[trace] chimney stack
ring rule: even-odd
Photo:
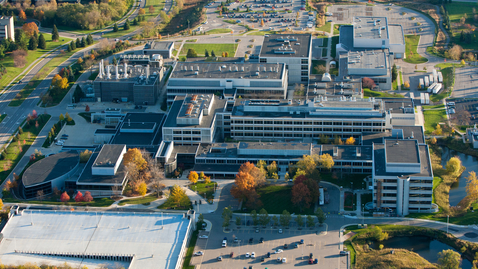
[[[107,64],[106,70],[107,74],[107,78],[110,79],[111,79],[110,67],[112,66],[108,65]]]
[[[115,65],[115,79],[118,80],[119,78],[119,76],[118,65]]]
[[[103,78],[103,69],[102,71],[103,66],[102,65],[103,61],[102,59],[99,63],[99,71],[98,76],[101,78]]]
[[[148,79],[150,75],[150,65],[147,65],[146,68],[146,79]]]
[[[124,62],[124,78],[127,79],[128,78],[127,69],[127,64],[128,63]]]

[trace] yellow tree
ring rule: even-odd
[[[145,15],[146,12],[145,11],[143,8],[140,8],[138,14],[141,15]]]
[[[145,159],[143,157],[139,149],[137,148],[133,148],[126,151],[128,152],[124,154],[123,159],[123,163],[125,166],[130,163],[134,163],[139,171],[143,170],[147,167],[147,163]]]
[[[350,137],[346,140],[345,144],[348,145],[354,145],[355,143],[355,139],[354,137]]]
[[[199,175],[199,179],[204,180],[205,179],[205,175],[203,171],[201,171]]]
[[[254,177],[252,176],[248,173],[242,172],[238,172],[238,174],[236,174],[235,184],[232,188],[231,190],[231,194],[237,199],[242,200],[247,197],[250,193],[254,191],[256,183]]]
[[[177,185],[175,185],[171,188],[170,193],[170,199],[178,205],[180,205],[182,200],[184,199],[186,195],[184,190],[180,187]]]
[[[27,18],[25,13],[21,8],[19,11],[19,16],[18,14],[19,19],[23,20],[23,21],[27,19],[25,18]]]
[[[261,27],[264,27],[265,23],[264,25],[264,21],[265,20],[261,19]]]
[[[320,157],[320,163],[321,167],[326,169],[328,170],[332,169],[332,168],[334,165],[335,164],[332,156],[326,153],[327,154],[322,154]]]
[[[446,171],[451,174],[454,175],[458,175],[458,174],[461,170],[461,160],[457,157],[453,157],[451,158],[450,158],[446,165]]]
[[[188,178],[191,183],[196,184],[198,180],[199,176],[198,176],[197,172],[193,171],[191,171],[188,176]]]
[[[62,78],[62,79],[58,81],[57,86],[58,88],[62,89],[66,89],[68,86],[68,79],[66,78]]]
[[[138,185],[137,190],[138,194],[142,196],[144,196],[147,192],[147,186],[145,182],[142,182]]]
[[[469,172],[469,176],[466,178],[467,180],[466,190],[468,195],[472,200],[472,201],[476,201],[478,198],[478,180],[475,172],[474,171],[470,171],[472,172]]]

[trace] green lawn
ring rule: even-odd
[[[441,69],[444,69],[448,67],[452,67],[455,66],[453,67],[458,68],[466,66],[459,63],[441,63],[434,66]]]
[[[369,202],[372,202],[373,200],[373,194],[369,193],[370,194],[361,194],[361,204],[364,205]]]
[[[78,113],[78,115],[85,119],[89,124],[91,121],[91,116],[92,112],[80,112],[82,113]]]
[[[182,200],[179,205],[174,202],[171,198],[171,197],[166,200],[166,202],[159,206],[158,205],[158,209],[168,209],[183,210],[187,210],[192,209],[192,205],[190,200],[188,196],[185,196],[185,199]]]
[[[329,39],[330,38],[322,38],[322,43],[321,47],[327,47]]]
[[[349,24],[335,24],[334,27],[333,31],[333,35],[339,35],[340,31],[340,26],[345,25],[351,25]]]
[[[99,73],[100,72],[95,72],[91,73],[91,74],[88,79],[89,80],[95,80]]]
[[[17,142],[12,142],[5,150],[7,157],[0,161],[0,167],[2,168],[2,172],[0,172],[0,182],[3,182],[11,172],[32,144],[39,133],[45,124],[47,123],[51,116],[47,114],[42,114],[38,116],[39,120],[38,119],[39,126],[35,128],[35,124],[23,127],[23,132]]]
[[[200,231],[196,230],[192,233],[191,239],[188,246],[184,260],[182,269],[194,269],[195,267],[194,265],[190,266],[190,261],[192,257],[194,250],[198,237],[199,232]]]
[[[441,122],[444,122],[446,118],[446,111],[445,109],[441,109],[439,110],[425,110],[423,111],[425,123],[424,124],[425,130],[425,134],[430,134],[434,131],[437,124]],[[423,109],[427,109],[427,106],[424,106]]]
[[[292,214],[293,213],[305,215],[314,214],[314,205],[309,208],[305,208],[301,213],[298,208],[292,204],[291,199],[291,193],[292,185],[269,185],[257,189],[257,193],[260,195],[260,199],[263,204],[263,208],[270,214],[281,214],[285,210]],[[248,213],[252,210],[247,210]]]
[[[0,123],[6,118],[7,114],[2,114],[0,117]]]
[[[231,29],[221,28],[216,28],[218,29],[213,29],[206,32],[208,34],[218,34],[227,33],[231,33]]]
[[[322,48],[322,57],[327,57],[327,48]]]
[[[425,63],[429,60],[428,59],[421,56],[417,53],[417,48],[419,43],[420,37],[420,35],[407,35],[405,36],[406,48],[406,58],[403,60],[408,63],[417,64]]]
[[[214,198],[213,193],[214,195],[215,186],[216,182],[212,182],[208,184],[207,184],[203,181],[199,181],[195,184],[188,185],[191,190],[196,192],[196,190],[199,194],[200,195],[207,200],[213,199]]]
[[[46,40],[46,49],[38,49],[34,51],[29,50],[26,58],[27,62],[24,67],[14,67],[13,58],[10,53],[6,54],[5,58],[1,60],[2,64],[7,68],[7,72],[0,80],[0,90],[3,90],[8,83],[9,83],[18,75],[24,70],[34,61],[47,52],[67,42],[71,41],[71,39],[61,37],[60,41],[56,42],[51,41],[51,34],[43,33]],[[18,79],[17,80],[21,79],[21,77]]]
[[[382,96],[383,98],[388,97],[403,98],[403,95],[397,94],[398,93],[390,94],[386,92],[374,91],[373,91],[367,88],[364,88],[364,98],[373,97],[381,98]]]
[[[446,9],[448,12],[451,24],[452,24],[452,30],[451,30],[453,37],[450,41],[457,44],[461,46],[465,49],[470,49],[474,50],[478,49],[476,41],[472,41],[470,44],[460,40],[461,31],[467,32],[470,31],[466,26],[460,24],[460,19],[467,13],[465,24],[470,24],[474,29],[476,25],[473,18],[473,9],[478,10],[478,6],[476,2],[462,2],[456,3],[452,3],[446,4]],[[476,34],[471,31],[473,40],[476,40]]]
[[[316,71],[315,67],[319,65],[325,66],[326,62],[325,60],[312,60],[312,74],[320,74]]]
[[[398,88],[398,80],[396,80],[392,82],[392,88],[393,90],[397,90]]]
[[[145,21],[148,21],[157,17],[162,9],[164,8],[164,5],[165,1],[163,0],[146,0],[146,4],[145,9],[146,12],[145,17]],[[124,30],[123,26],[119,26],[119,31],[117,32],[109,32],[103,35],[104,38],[117,38],[125,35],[137,30],[141,28],[141,24],[136,26],[132,25],[132,21],[130,21],[130,29],[128,30]],[[152,13],[149,12],[149,6],[151,6],[151,4],[154,8],[154,12]]]
[[[475,212],[471,212],[469,209],[467,212],[464,216],[456,217],[450,217],[449,219],[449,223],[460,225],[467,225],[478,224],[478,210],[475,209],[478,207],[478,205],[476,202],[474,205]],[[438,221],[446,223],[447,221],[447,217],[439,217],[438,218],[437,213],[412,213],[405,217],[414,218],[425,219],[429,220]]]
[[[334,58],[335,58],[336,54],[336,45],[337,45],[339,41],[339,37],[338,36],[334,36],[332,37],[331,50],[331,57]]]
[[[435,176],[433,180],[433,189],[432,187],[433,192],[432,197],[432,203],[435,203],[435,197],[434,192],[436,187],[441,183],[442,183],[443,179],[440,177]]]
[[[321,31],[330,33],[331,29],[331,24],[330,22],[326,22],[323,26],[319,27],[316,27],[316,31]]]
[[[138,198],[121,200],[118,204],[118,205],[122,206],[128,204],[132,204],[136,205],[139,204],[148,205],[152,202],[158,199],[160,199],[155,195],[149,195],[147,196]]]
[[[219,57],[222,55],[222,52],[227,52],[229,53],[229,57],[234,57],[235,53],[235,49],[237,48],[237,45],[233,44],[199,44],[195,43],[197,44],[184,44],[181,51],[179,55],[184,56],[187,54],[188,49],[194,49],[197,53],[199,57],[204,57],[206,48],[211,55],[211,51],[214,51],[215,55]]]

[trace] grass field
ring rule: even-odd
[[[51,116],[46,114],[39,115],[40,120],[38,121],[39,125],[38,128],[33,125],[29,126],[24,126],[23,133],[19,135],[18,142],[12,142],[5,150],[7,157],[0,161],[0,167],[2,168],[2,172],[0,172],[0,182],[3,182],[30,147],[45,124],[47,123]]]
[[[2,114],[0,117],[0,123],[6,118],[7,114]]]
[[[118,205],[123,206],[121,205],[132,204],[136,205],[139,204],[148,205],[152,202],[158,199],[160,199],[155,195],[149,195],[147,196],[138,198],[121,200],[118,204]]]
[[[331,29],[331,24],[330,22],[326,22],[323,26],[319,27],[316,27],[316,31],[321,31],[330,33]]]
[[[207,184],[203,181],[201,181],[194,184],[189,185],[189,188],[193,191],[197,191],[199,194],[200,195],[207,200],[212,199],[214,198],[213,193],[214,195],[215,186],[216,182],[212,182],[208,184]]]
[[[423,111],[425,123],[424,122],[425,134],[431,134],[435,129],[437,124],[441,122],[444,122],[446,118],[446,110],[444,109],[439,109],[435,110],[425,110]],[[427,109],[427,106],[424,106],[423,109]]]
[[[334,27],[333,31],[333,35],[339,35],[340,31],[340,26],[345,25],[351,25],[349,24],[335,24]]]
[[[159,208],[157,209],[168,209],[183,210],[187,210],[192,209],[192,205],[190,200],[188,196],[185,196],[185,200],[181,201],[179,205],[174,202],[171,198],[171,197],[166,200],[166,202],[157,207]]]
[[[237,45],[233,44],[199,44],[195,43],[197,44],[184,44],[181,51],[179,55],[184,57],[187,53],[188,49],[194,49],[197,53],[199,57],[204,57],[205,55],[205,51],[207,49],[210,55],[212,51],[214,51],[215,55],[219,57],[221,56],[222,52],[228,52],[229,56],[230,57],[234,57],[235,53],[235,49],[237,48]]]
[[[476,27],[476,23],[474,21],[472,9],[478,10],[478,6],[476,2],[462,2],[456,3],[452,3],[446,4],[446,9],[448,12],[451,24],[452,24],[452,30],[451,30],[453,37],[451,41],[461,46],[465,49],[478,49],[476,41],[472,41],[470,44],[460,40],[461,31],[467,32],[470,31],[465,25],[461,25],[460,20],[467,13],[465,24],[470,24],[474,28]],[[475,35],[475,39],[477,34],[472,32],[471,30],[472,36]]]
[[[4,202],[13,203],[23,203],[36,204],[57,205],[79,206],[105,207],[107,207],[113,204],[115,201],[109,198],[96,198],[91,202],[76,202],[72,199],[70,199],[70,201],[66,203],[60,201],[56,201],[60,198],[59,197],[55,197],[50,200],[41,201],[37,200],[28,200],[30,201],[19,200],[11,198],[7,198],[3,199]]]
[[[314,213],[314,207],[305,208],[301,213],[298,208],[293,205],[291,201],[291,193],[292,185],[269,185],[257,189],[257,193],[260,195],[260,199],[263,204],[263,208],[270,214],[281,214],[285,210],[292,214],[293,213],[306,215]]]
[[[199,231],[197,230],[192,233],[191,239],[188,246],[185,257],[184,258],[183,269],[194,269],[195,267],[194,265],[190,265],[190,263],[198,237]]]
[[[367,88],[364,88],[364,98],[373,97],[379,97],[377,98],[384,97],[388,97],[403,98],[403,95],[397,94],[398,93],[390,94],[386,92],[374,91],[373,91]]]
[[[164,5],[165,1],[163,0],[146,0],[146,4],[145,9],[146,12],[145,17],[145,21],[148,21],[157,17],[162,9],[164,8]],[[103,35],[104,38],[117,38],[130,33],[137,30],[141,28],[140,24],[136,26],[132,25],[132,23],[130,20],[130,29],[128,30],[124,30],[123,26],[118,26],[119,30],[118,32],[109,32]],[[153,6],[154,8],[154,12],[152,13],[149,12],[149,6]]]
[[[405,36],[406,48],[406,58],[403,60],[408,63],[417,64],[425,63],[429,60],[428,59],[421,56],[417,53],[417,48],[419,43],[420,37],[419,35],[407,35]]]
[[[227,33],[231,33],[231,29],[221,28],[216,28],[218,29],[213,29],[206,32],[208,34],[216,34]]]
[[[8,83],[9,83],[24,70],[34,61],[44,54],[53,49],[67,42],[71,41],[71,39],[61,37],[60,41],[56,42],[51,41],[51,34],[43,33],[46,40],[46,49],[38,49],[34,51],[29,50],[26,58],[27,62],[24,67],[14,67],[13,58],[10,53],[6,54],[5,58],[1,60],[2,64],[7,68],[7,72],[0,80],[0,90],[3,90]]]

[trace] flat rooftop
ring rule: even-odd
[[[354,32],[354,38],[359,39],[389,39],[388,32],[387,17],[365,17],[359,16],[353,18]]]
[[[77,184],[88,184],[92,183],[97,184],[105,184],[114,185],[121,184],[125,179],[127,173],[123,164],[121,163],[119,167],[114,176],[108,175],[92,175],[92,167],[93,163],[98,156],[98,153],[94,152],[91,156],[80,175],[78,179]],[[120,146],[125,146],[123,145],[117,145]]]
[[[286,35],[275,34],[273,35],[265,36],[259,57],[296,57],[305,58],[310,56],[312,35],[303,34],[294,34]]]
[[[105,74],[102,78],[98,75],[94,82],[119,82],[123,83],[127,82],[137,84],[141,84],[152,85],[157,81],[159,77],[157,74],[161,71],[162,67],[154,67],[150,66],[149,71],[149,77],[147,77],[147,67],[142,65],[127,65],[127,76],[125,79],[125,73],[124,64],[118,64],[118,79],[116,79],[116,67],[113,65],[107,65],[105,64],[104,72]],[[109,75],[108,77],[108,66],[109,66]]]
[[[79,162],[79,155],[77,151],[66,151],[45,158],[35,163],[28,168],[24,173],[22,177],[22,181],[25,187],[27,187],[50,181],[63,175],[64,175],[73,169]]]
[[[405,44],[404,38],[403,29],[401,25],[390,24],[388,25],[390,36],[390,44]]]
[[[414,108],[413,100],[410,98],[381,98],[384,102],[385,108],[387,111],[391,111],[393,113],[398,113],[403,114],[408,113],[413,114],[415,113]]]
[[[386,159],[387,163],[419,163],[420,161],[418,151],[418,144],[416,140],[407,140],[385,139]]]
[[[369,50],[359,51],[349,51],[347,55],[348,60],[347,67],[349,69],[353,68],[356,69],[385,69],[388,67],[387,54],[388,54],[385,50],[377,49],[373,50]]]
[[[17,251],[52,252],[66,253],[120,255],[126,254],[135,256],[131,264],[119,264],[126,268],[175,268],[180,254],[181,246],[186,239],[189,220],[181,214],[139,213],[103,212],[52,211],[24,210],[22,215],[18,215],[11,217],[2,232],[4,238],[0,245],[0,255],[3,264],[22,264],[29,263],[62,265],[66,262],[74,268],[79,268],[85,265],[89,268],[96,268],[103,264],[108,264],[110,268],[117,268],[113,261],[103,260],[90,260],[79,258],[69,258],[56,256],[14,253]]]
[[[256,79],[281,79],[285,73],[284,64],[270,63],[235,63],[213,62],[196,62],[192,63],[186,62],[178,62],[170,77],[170,78],[209,79],[249,79],[247,80]]]
[[[334,160],[365,160],[372,161],[372,146],[346,145],[329,145],[325,144],[327,145],[322,145],[322,150],[321,154],[328,154],[333,157]]]
[[[114,166],[122,153],[122,152],[126,145],[122,145],[118,144],[118,145],[105,144],[100,151],[93,165],[93,166],[98,167],[103,167],[101,166],[109,167]]]
[[[164,124],[164,128],[179,127],[190,127],[205,128],[209,128],[211,125],[216,113],[223,111],[227,100],[223,99],[215,98],[215,99],[208,115],[207,116],[203,116],[201,121],[199,125],[195,124],[177,124],[177,118],[180,114],[180,111],[183,105],[184,99],[185,101],[185,96],[176,96],[176,97],[172,105]]]
[[[113,139],[111,144],[122,144],[140,146],[158,145],[161,141],[162,136],[161,127],[165,119],[165,113],[127,113],[124,119],[120,125],[119,129]],[[132,129],[149,131],[153,130],[153,132],[146,132],[142,133],[136,132],[121,132],[121,128],[126,131]]]
[[[429,159],[430,161],[428,146],[426,145],[419,145],[418,150],[410,154],[416,154],[420,156],[420,172],[418,173],[414,172],[410,173],[402,172],[398,173],[392,172],[386,172],[385,155],[385,144],[374,144],[374,170],[375,176],[395,176],[400,177],[400,176],[423,177],[433,177],[433,173],[429,164]],[[402,154],[408,154],[406,151]],[[395,140],[391,140],[389,141],[395,142]],[[419,157],[411,157],[415,159]],[[409,162],[408,160],[405,161]]]
[[[152,41],[148,43],[144,46],[144,49],[161,50],[169,50],[173,46],[174,42],[162,42]]]

